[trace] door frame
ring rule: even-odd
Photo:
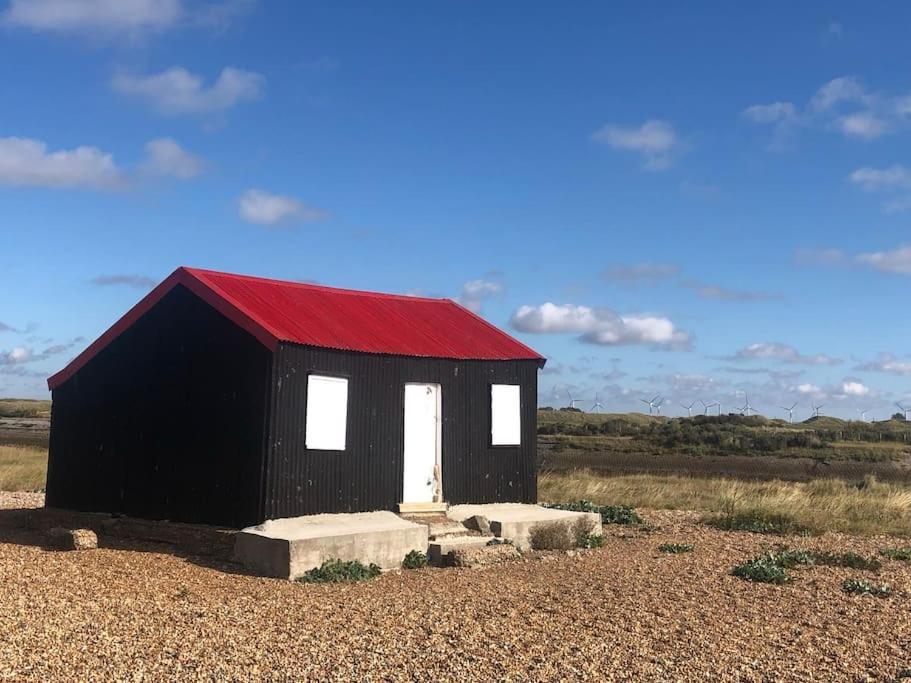
[[[401,481],[402,487],[402,502],[408,503],[412,501],[405,501],[405,437],[407,404],[406,399],[407,386],[435,387],[436,391],[436,424],[434,466],[434,489],[431,499],[431,503],[439,503],[445,501],[445,496],[443,484],[442,457],[442,425],[443,421],[442,410],[442,386],[439,382],[409,381],[403,384],[402,396],[403,416],[403,436],[402,447],[403,465]]]

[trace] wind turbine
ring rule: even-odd
[[[664,404],[665,400],[664,398],[659,398],[657,402],[655,403],[656,413],[659,417],[661,414],[661,406]]]
[[[568,388],[567,389],[566,393],[570,400],[569,407],[569,408],[574,409],[576,408],[576,403],[581,401],[585,399],[574,399]]]
[[[688,413],[688,417],[692,418],[692,409],[695,404],[695,400],[688,405],[688,406],[681,403],[680,406],[685,409]]]
[[[781,407],[782,409],[783,410],[787,412],[789,416],[789,423],[793,423],[793,416],[794,408],[799,404],[796,402],[790,407]]]
[[[657,393],[654,397],[649,400],[643,399],[638,399],[643,403],[649,406],[649,415],[653,414],[653,410],[660,404],[656,403],[661,397]]]
[[[908,417],[909,412],[911,412],[911,408],[908,408],[904,406],[901,402],[896,402],[895,405],[902,411],[907,421]]]
[[[600,402],[598,394],[596,392],[595,396],[595,400],[593,404],[591,412],[598,412],[598,408],[604,409],[604,404]]]
[[[859,409],[858,411],[861,415],[862,421],[865,422],[867,421],[866,416],[869,411],[869,409]]]
[[[752,407],[749,402],[748,396],[749,395],[745,394],[745,402],[744,406],[740,409],[740,413],[746,416],[750,416],[751,411],[754,411],[753,407]]]
[[[708,411],[710,407],[713,407],[714,403],[706,403],[704,400],[700,399],[699,402],[703,405],[704,411],[704,415],[708,415]]]
[[[824,406],[824,404],[818,405],[811,404],[812,408],[813,417],[820,417],[820,411]]]

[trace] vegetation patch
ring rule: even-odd
[[[736,576],[751,581],[780,584],[788,582],[791,578],[787,570],[802,566],[830,566],[845,567],[864,570],[877,571],[881,568],[881,563],[875,558],[869,558],[853,553],[837,553],[779,547],[735,567],[732,573]]]
[[[555,503],[545,504],[544,507],[562,510],[600,514],[603,524],[611,524],[630,525],[643,523],[642,518],[631,507],[607,505],[597,505],[588,500],[580,500],[572,503]]]
[[[47,450],[25,447],[0,445],[0,490],[9,491],[44,491],[46,481],[47,463]]]
[[[738,512],[733,512],[709,518],[705,522],[718,529],[729,531],[743,531],[753,533],[786,535],[791,534],[810,535],[810,529],[798,523],[788,515],[780,513],[771,513],[755,509]]]
[[[538,524],[531,529],[529,537],[531,547],[535,550],[570,550],[578,547],[577,540],[570,526],[564,522],[551,522],[544,524]]]
[[[731,573],[735,576],[749,581],[776,584],[783,584],[792,580],[785,567],[780,564],[770,554],[749,560],[742,564],[735,566]]]
[[[488,546],[509,545],[513,545],[512,539],[493,538],[488,541],[486,545]]]
[[[692,552],[694,549],[694,545],[687,543],[664,543],[666,544],[659,545],[657,549],[660,552],[671,554],[678,554]]]
[[[870,595],[881,598],[889,597],[892,592],[891,587],[887,584],[875,584],[862,579],[846,579],[842,585],[843,590],[848,593],[863,595]]]
[[[419,569],[425,567],[427,564],[427,558],[426,554],[417,550],[411,550],[405,557],[402,564],[403,568],[408,570],[415,569]]]
[[[884,549],[880,549],[879,553],[890,560],[894,560],[906,562],[911,562],[911,547],[904,547],[906,548]]]
[[[373,563],[366,565],[357,560],[349,561],[344,561],[337,559],[330,559],[323,562],[322,566],[310,570],[296,580],[303,583],[319,583],[354,582],[367,580],[377,577],[382,573],[379,566]]]

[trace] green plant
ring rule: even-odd
[[[861,579],[846,579],[842,585],[843,590],[848,593],[864,595],[872,595],[876,597],[884,598],[890,596],[892,592],[891,587],[887,584],[874,584],[868,581]]]
[[[787,571],[771,554],[749,560],[742,564],[735,566],[732,572],[733,575],[749,581],[776,584],[783,584],[792,580]]]
[[[300,582],[308,583],[354,582],[371,579],[380,575],[381,571],[380,567],[373,563],[366,565],[357,560],[349,561],[343,561],[339,559],[328,559],[319,567],[310,570],[296,580]]]
[[[402,565],[404,569],[410,570],[424,568],[427,564],[427,558],[426,554],[417,550],[411,550],[404,558]]]
[[[658,551],[671,554],[676,554],[692,552],[694,548],[694,544],[684,543],[666,543],[658,546]]]
[[[866,557],[852,552],[840,553],[834,553],[823,551],[817,551],[812,553],[813,564],[825,566],[834,566],[865,570],[876,571],[881,570],[882,566],[880,561],[873,557]]]
[[[891,560],[895,560],[907,562],[911,562],[911,547],[904,547],[906,548],[890,549],[880,549],[879,553]]]
[[[639,516],[634,509],[622,506],[599,506],[587,500],[580,500],[580,501],[569,503],[559,503],[545,504],[544,506],[550,508],[571,511],[597,513],[601,515],[602,523],[611,524],[629,525],[634,524],[640,524],[644,521]]]
[[[799,524],[790,516],[778,513],[769,513],[759,510],[751,510],[735,513],[728,513],[706,519],[709,525],[721,530],[732,531],[742,531],[765,534],[792,534],[809,535],[811,530]]]
[[[590,549],[601,548],[604,544],[604,538],[602,534],[593,534],[589,533],[583,538],[580,546],[583,548]]]
[[[509,545],[514,545],[511,539],[496,538],[492,538],[487,542],[486,546]]]

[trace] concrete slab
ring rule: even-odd
[[[375,563],[385,570],[399,568],[406,554],[412,550],[426,552],[428,544],[428,526],[407,521],[391,512],[378,512],[343,514],[326,514],[271,520],[257,526],[244,529],[237,533],[234,551],[235,560],[243,564],[247,569],[260,575],[294,580],[310,569],[320,566],[326,559],[358,560],[365,564]]]
[[[454,550],[470,548],[478,548],[485,547],[492,537],[490,536],[464,536],[458,537],[443,538],[429,542],[428,551],[428,563],[434,566],[443,566],[446,556]]]
[[[572,525],[577,519],[584,518],[590,520],[594,534],[602,534],[601,516],[596,513],[575,512],[545,508],[537,505],[514,503],[495,503],[491,504],[476,504],[456,505],[449,508],[448,515],[451,519],[461,522],[477,514],[486,517],[489,521],[492,533],[498,537],[511,540],[516,547],[524,550],[530,546],[530,533],[535,526],[554,522],[564,522]]]

